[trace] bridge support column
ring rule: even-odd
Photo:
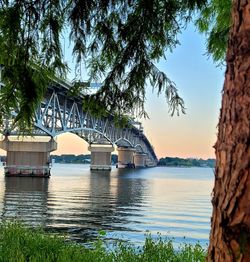
[[[88,149],[91,153],[91,159],[90,170],[111,170],[111,152],[115,151],[114,150],[114,147],[111,145],[92,145],[94,144],[90,145]]]
[[[153,167],[157,165],[157,163],[156,163],[153,161],[151,161],[153,160],[147,157],[145,160],[145,166],[148,167]]]
[[[117,149],[118,153],[118,168],[134,168],[134,154],[135,150],[134,148],[130,148],[120,147]]]
[[[147,154],[141,153],[135,153],[134,156],[134,162],[135,168],[139,168],[147,166],[146,165],[146,160]]]
[[[50,152],[57,149],[57,144],[52,138],[49,142],[25,141],[12,141],[5,137],[4,141],[0,141],[0,148],[7,151],[6,163],[5,168],[5,176],[27,176],[50,177]]]

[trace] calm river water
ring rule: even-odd
[[[208,241],[210,225],[211,207],[210,201],[213,182],[213,170],[208,168],[172,168],[160,167],[136,170],[118,170],[114,166],[112,172],[90,172],[88,165],[60,164],[53,164],[51,179],[35,178],[8,178],[3,176],[3,167],[0,168],[0,209],[1,219],[7,219],[16,218],[30,225],[39,225],[48,230],[67,234],[71,239],[81,242],[85,242],[96,238],[98,231],[103,230],[107,232],[106,239],[123,239],[138,244],[144,241],[146,230],[154,236],[159,232],[164,236],[174,237],[176,242],[183,242],[183,237],[189,242],[193,243],[199,240],[204,247]]]

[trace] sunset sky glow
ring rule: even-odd
[[[214,158],[214,153],[213,146],[216,140],[216,135],[217,131],[216,127],[218,120],[221,96],[221,92],[224,78],[224,68],[219,67],[206,55],[205,42],[205,37],[197,32],[191,24],[182,34],[179,38],[181,44],[171,53],[166,54],[167,60],[163,60],[159,61],[158,65],[160,69],[167,73],[168,77],[177,84],[179,93],[185,102],[186,111],[186,115],[175,116],[171,117],[164,95],[158,97],[156,92],[152,92],[152,88],[148,87],[147,92],[146,110],[149,115],[150,119],[142,119],[145,134],[154,147],[158,158],[168,156],[204,158]],[[88,153],[88,144],[80,138],[72,134],[66,133],[57,137],[58,149],[52,154],[84,154]],[[67,59],[72,60],[70,54],[67,54]],[[2,155],[5,152],[1,150]],[[72,63],[72,61],[67,62]]]
[[[180,37],[180,45],[170,54],[166,54],[167,60],[161,60],[158,65],[176,84],[182,97],[185,102],[186,114],[178,116],[170,117],[164,95],[158,96],[149,86],[147,93],[146,109],[150,118],[142,120],[145,134],[154,147],[158,157],[173,156],[203,158],[214,158],[214,151],[213,146],[216,140],[217,127],[221,97],[221,93],[224,77],[224,68],[219,67],[206,55],[205,42],[205,37],[194,30],[194,26],[189,26]],[[87,153],[88,144],[76,136],[71,134],[64,134],[57,137],[58,145],[58,150],[53,153],[59,154],[68,153],[80,154]]]

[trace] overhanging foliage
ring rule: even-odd
[[[203,24],[210,22],[209,18],[214,19],[211,7],[219,1],[195,0],[139,0],[135,1],[127,0],[88,0],[84,1],[76,0],[42,0],[38,1],[22,0],[15,0],[11,1],[0,1],[0,63],[4,65],[3,76],[5,87],[1,89],[0,100],[1,105],[0,112],[1,118],[12,110],[20,109],[15,120],[21,128],[31,127],[35,109],[41,100],[54,74],[64,78],[68,69],[64,63],[60,38],[68,32],[73,46],[73,54],[78,68],[83,66],[88,69],[89,77],[88,81],[103,81],[103,84],[96,94],[84,95],[84,107],[93,113],[101,115],[111,113],[119,116],[130,114],[136,114],[142,116],[147,116],[144,107],[146,86],[150,85],[160,94],[165,93],[171,114],[184,112],[184,100],[179,96],[174,82],[167,77],[166,73],[159,70],[156,65],[160,58],[164,57],[167,50],[172,51],[178,43],[178,35],[190,20],[193,15],[201,13],[202,17],[197,22],[201,31],[207,31],[209,27]],[[213,52],[213,43],[217,44],[213,38],[218,32],[212,29],[208,50]],[[221,53],[215,53],[215,58],[222,57]],[[75,81],[79,82],[79,75]]]

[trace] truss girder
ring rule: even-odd
[[[111,117],[103,118],[97,118],[82,110],[82,105],[81,98],[77,97],[75,98],[67,96],[67,89],[63,86],[50,86],[47,91],[44,100],[36,110],[34,122],[35,131],[35,135],[43,133],[49,136],[53,137],[66,132],[71,132],[76,134],[89,143],[111,144],[115,144],[120,147],[132,147],[136,149],[136,151],[147,154],[149,158],[153,163],[157,163],[157,158],[151,145],[145,135],[140,132],[140,130],[135,127],[123,129],[116,127]],[[15,132],[13,129],[13,135]]]

